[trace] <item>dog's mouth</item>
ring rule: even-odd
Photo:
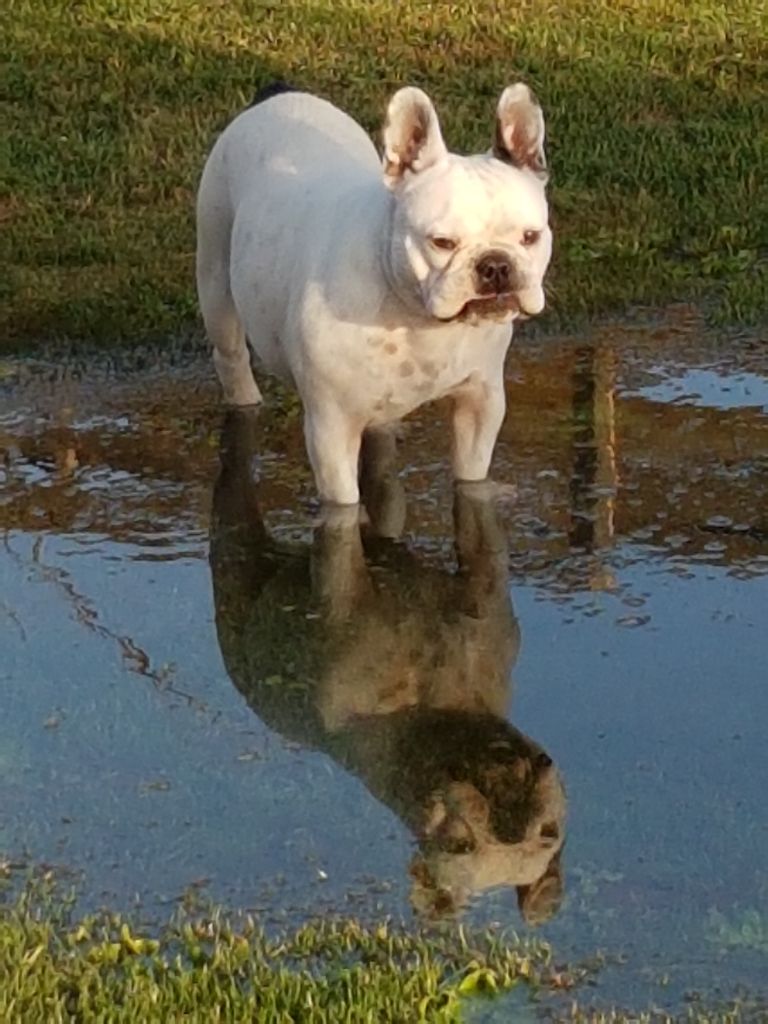
[[[443,318],[445,322],[458,322],[470,320],[494,320],[503,321],[509,318],[510,313],[516,314],[518,318],[525,318],[529,316],[522,307],[516,294],[510,292],[479,297],[468,300],[453,317]]]

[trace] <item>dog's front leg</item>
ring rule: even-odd
[[[335,404],[329,403],[305,405],[304,431],[307,449],[319,495],[323,502],[340,505],[355,505],[359,502],[358,465],[361,444],[362,426]]]
[[[505,396],[502,378],[496,384],[485,381],[471,381],[455,394],[453,414],[453,440],[452,461],[454,477],[458,481],[479,481],[487,478],[495,443],[505,415]]]

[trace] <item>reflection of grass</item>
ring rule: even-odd
[[[6,158],[0,204],[5,274],[0,282],[0,338],[57,334],[132,337],[178,331],[196,316],[192,283],[192,197],[202,160],[214,132],[267,80],[283,76],[328,95],[376,130],[390,89],[406,81],[422,85],[435,95],[450,143],[460,150],[487,146],[490,112],[501,85],[521,75],[536,87],[548,113],[558,251],[552,276],[554,308],[568,316],[632,302],[657,302],[681,295],[717,299],[728,317],[762,315],[768,303],[764,225],[768,217],[768,194],[759,169],[768,163],[768,138],[763,130],[768,7],[748,0],[722,4],[709,0],[521,0],[513,4],[431,4],[418,0],[234,0],[226,5],[214,0],[98,0],[74,5],[67,0],[16,0],[3,38]]]
[[[709,939],[721,947],[728,949],[747,950],[768,953],[768,917],[756,910],[752,909],[729,917],[718,911],[712,911],[709,916],[707,931]]]

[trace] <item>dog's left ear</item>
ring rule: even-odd
[[[445,156],[447,152],[442,136],[436,112],[430,98],[421,90],[414,87],[407,87],[395,92],[389,104],[383,134],[384,153],[383,162],[386,183],[391,186],[401,179],[407,171],[418,173],[433,165]]]
[[[544,149],[545,128],[542,109],[529,87],[521,82],[504,89],[498,103],[493,154],[499,159],[521,169],[527,168],[541,177],[546,177],[547,173]]]

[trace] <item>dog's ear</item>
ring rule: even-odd
[[[542,109],[529,87],[521,83],[506,87],[498,102],[493,153],[497,158],[521,169],[527,168],[542,177],[546,176],[546,161],[544,149],[545,127]]]
[[[408,172],[418,173],[433,165],[445,156],[447,152],[442,136],[436,112],[430,98],[421,90],[414,87],[406,87],[396,92],[389,103],[383,134],[383,161],[385,180],[392,186]]]

